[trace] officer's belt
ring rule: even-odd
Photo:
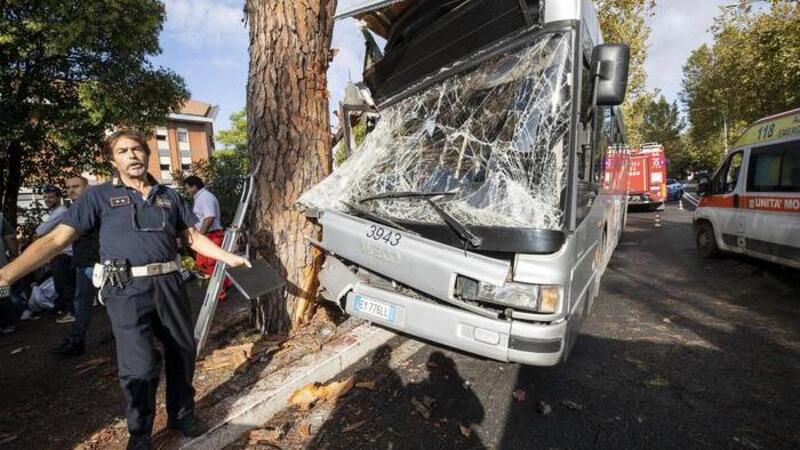
[[[130,269],[131,276],[135,278],[162,275],[178,271],[180,267],[178,261],[168,261],[170,262],[158,263],[153,263],[142,266],[132,266]]]

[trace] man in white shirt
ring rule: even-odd
[[[194,226],[197,231],[205,236],[221,248],[224,237],[224,230],[221,223],[220,207],[217,198],[209,191],[205,187],[203,180],[197,176],[189,176],[184,181],[184,186],[187,192],[193,196],[193,211],[199,220]],[[195,258],[197,270],[204,275],[211,276],[214,270],[216,260],[198,253]]]
[[[67,246],[62,253],[53,258],[50,262],[50,266],[54,284],[58,297],[55,302],[54,309],[57,314],[61,316],[56,320],[60,323],[69,323],[75,321],[74,312],[74,300],[75,282],[74,271],[72,267],[72,246]],[[60,224],[62,215],[67,211],[67,207],[62,204],[62,197],[60,189],[54,186],[45,186],[42,191],[44,203],[48,210],[48,214],[36,229],[36,238],[41,237],[47,234]]]

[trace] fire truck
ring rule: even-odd
[[[648,206],[653,209],[663,209],[664,203],[667,199],[667,184],[665,150],[662,144],[644,144],[638,149],[633,149],[630,155],[628,178],[629,185],[628,206],[643,205]]]

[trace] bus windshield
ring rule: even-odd
[[[454,75],[395,103],[381,112],[381,119],[356,152],[329,177],[300,198],[300,203],[308,208],[344,210],[361,199],[390,192],[451,192],[433,200],[448,213],[466,225],[502,226],[557,230],[563,227],[563,201],[568,168],[567,145],[571,107],[571,35],[565,31],[539,34],[524,46],[491,58],[474,69]],[[393,219],[419,222],[442,223],[442,218],[429,203],[407,198],[391,198],[380,201],[365,202],[359,205],[375,214]]]

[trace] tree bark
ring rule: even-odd
[[[5,189],[3,197],[3,215],[14,228],[17,224],[17,203],[19,191],[22,183],[22,144],[18,141],[14,141],[8,146],[7,163],[8,165],[7,176],[4,187]]]
[[[316,298],[318,286],[317,276],[322,264],[322,253],[306,243],[304,237],[319,238],[320,230],[293,207],[302,193],[323,179],[331,171],[330,140],[327,83],[327,74],[336,0],[247,0],[246,9],[250,39],[250,61],[247,93],[248,145],[251,167],[260,167],[250,220],[252,244],[259,254],[278,267],[287,280],[287,290],[276,297],[262,300],[253,310],[253,318],[262,333],[284,333],[302,321],[306,306]]]

